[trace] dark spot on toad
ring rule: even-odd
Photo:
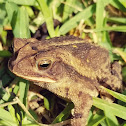
[[[82,93],[82,91],[80,91],[78,95],[78,97],[81,97]]]
[[[69,88],[65,88],[66,96],[68,96],[68,94]]]
[[[31,46],[32,50],[38,50],[37,47],[33,46],[32,47]]]
[[[112,84],[111,87],[114,88],[114,84]]]
[[[76,113],[74,114],[74,118],[78,119],[76,118],[82,118],[83,114],[81,113]]]

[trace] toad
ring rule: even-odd
[[[97,97],[100,92],[100,85],[116,91],[120,90],[122,86],[121,81],[122,81],[121,74],[121,69],[120,65],[116,62],[111,63],[108,52],[106,49],[86,40],[71,36],[67,36],[63,37],[57,37],[47,40],[39,41],[33,38],[28,39],[24,39],[16,38],[14,41],[14,53],[13,57],[9,60],[9,68],[12,72],[18,76],[34,82],[36,84],[45,89],[46,89],[63,98],[72,101],[74,104],[74,112],[73,117],[70,122],[72,126],[85,126],[87,122],[89,111],[93,103],[92,97]]]

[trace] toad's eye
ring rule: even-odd
[[[42,60],[37,63],[37,66],[39,70],[44,70],[48,69],[51,64],[51,60],[45,60],[47,59],[43,60]]]

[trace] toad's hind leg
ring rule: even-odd
[[[74,99],[71,99],[73,102],[75,106],[74,108],[74,112],[73,117],[75,118],[71,119],[71,126],[86,126],[87,122],[87,117],[88,119],[89,112],[92,106],[93,102],[93,101],[90,95],[88,94],[80,93],[78,97],[79,98],[71,97]]]

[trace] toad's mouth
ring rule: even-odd
[[[46,82],[55,83],[56,81],[56,80],[49,77],[43,76],[45,77],[34,77],[26,76],[28,77],[21,75],[18,74],[17,76],[21,76],[20,77],[30,81],[37,82]]]
[[[39,75],[38,77],[38,73],[36,77],[36,75],[32,76],[34,75],[30,76],[29,74],[29,76],[18,73],[19,72],[12,71],[15,75],[30,81],[35,82],[46,82],[55,83],[56,81],[56,79],[54,78],[52,78],[48,76],[44,75]]]

